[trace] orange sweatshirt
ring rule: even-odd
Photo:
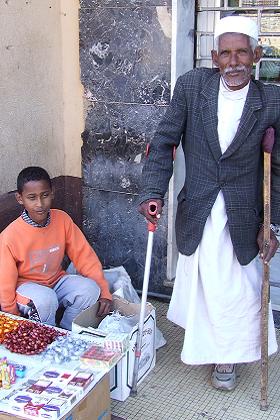
[[[13,314],[19,314],[16,302],[16,290],[18,286],[26,282],[34,282],[52,288],[65,273],[61,266],[64,255],[67,254],[79,273],[84,276],[93,279],[99,286],[101,290],[101,298],[112,299],[106,279],[104,277],[101,264],[96,254],[89,244],[81,231],[68,214],[60,210],[55,209],[51,209],[51,220],[48,226],[40,228],[27,224],[20,216],[0,233],[0,300],[1,310]]]

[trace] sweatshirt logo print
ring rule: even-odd
[[[41,273],[56,274],[57,268],[60,264],[59,258],[59,254],[60,246],[58,245],[53,245],[46,249],[30,251],[29,255],[30,265],[30,271],[33,273]]]

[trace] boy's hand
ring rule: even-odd
[[[97,315],[99,317],[107,315],[111,312],[112,302],[111,300],[104,298],[100,298],[99,301],[99,309]]]

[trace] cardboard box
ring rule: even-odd
[[[77,420],[94,419],[111,420],[111,415],[109,385],[109,374],[106,374],[94,387],[85,398],[78,403],[71,411],[62,418],[62,420]],[[25,418],[21,417],[4,413],[0,413],[0,420],[10,420],[13,418]]]
[[[130,333],[129,351],[125,355],[110,372],[110,384],[111,398],[121,401],[123,401],[129,396],[132,385],[132,380],[135,356],[134,355],[137,337],[138,325],[134,326]],[[152,305],[147,303],[144,323],[142,343],[142,352],[139,363],[138,380],[138,384],[145,378],[155,365],[156,358],[155,341],[156,320],[155,311]],[[105,333],[97,328],[102,318],[97,317],[98,303],[79,314],[74,320],[72,327],[72,331],[80,334],[84,334],[101,337]],[[137,314],[140,314],[140,304],[136,304],[130,303],[119,297],[113,295],[113,309],[118,311],[123,315],[129,316]]]

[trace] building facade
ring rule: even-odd
[[[105,267],[123,265],[129,273],[136,288],[141,289],[144,270],[147,239],[147,225],[137,211],[140,174],[144,163],[146,146],[151,140],[158,124],[168,105],[177,76],[197,66],[212,66],[210,52],[213,45],[213,31],[216,20],[228,14],[246,14],[256,20],[259,27],[260,41],[264,48],[264,57],[254,70],[256,77],[267,83],[280,83],[280,54],[279,1],[219,0],[59,0],[33,1],[11,0],[0,2],[1,64],[0,104],[1,108],[0,137],[1,154],[0,177],[0,231],[21,212],[13,196],[17,173],[27,165],[41,165],[50,172],[57,190],[55,206],[67,210],[79,225],[82,220],[85,234],[96,250]],[[157,294],[170,295],[175,273],[177,255],[174,227],[177,195],[184,178],[184,167],[180,148],[176,156],[174,171],[166,197],[163,216],[155,234],[150,286],[150,291]]]
[[[256,78],[268,83],[280,83],[280,1],[226,1],[208,0],[194,1],[180,0],[138,1],[82,0],[80,15],[81,43],[80,58],[82,79],[88,104],[83,141],[82,163],[83,173],[83,202],[84,230],[97,250],[105,266],[123,265],[129,273],[137,289],[141,289],[146,252],[147,230],[145,222],[137,211],[140,173],[145,159],[145,150],[169,102],[176,78],[193,67],[212,66],[211,53],[215,23],[221,17],[234,14],[248,15],[256,21],[259,27],[260,41],[264,50],[264,57],[254,70]],[[183,159],[179,149],[176,159],[173,177],[166,197],[163,215],[155,236],[150,284],[150,291],[161,294],[170,294],[175,272],[177,253],[174,232],[174,223],[176,211],[176,198],[184,177]]]

